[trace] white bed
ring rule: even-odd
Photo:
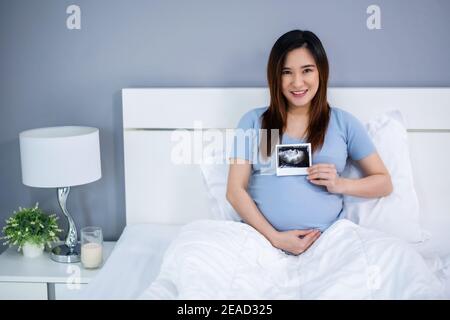
[[[169,160],[174,142],[170,140],[173,130],[181,129],[192,130],[198,127],[200,120],[203,129],[234,128],[243,113],[253,108],[268,105],[268,91],[264,88],[182,88],[160,89],[143,88],[139,89],[124,89],[122,93],[123,103],[124,157],[125,162],[126,216],[127,225],[114,251],[98,276],[79,297],[87,299],[136,299],[157,276],[165,250],[173,239],[178,235],[181,227],[192,221],[211,218],[210,201],[198,164],[176,165]],[[350,112],[364,122],[383,112],[394,109],[400,110],[406,122],[415,184],[420,203],[422,227],[432,234],[432,239],[415,247],[426,258],[430,265],[436,263],[436,257],[446,257],[450,252],[450,199],[447,195],[450,185],[447,172],[447,165],[450,161],[450,88],[329,88],[329,103]]]

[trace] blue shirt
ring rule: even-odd
[[[325,186],[315,185],[307,180],[306,175],[286,176],[276,176],[275,154],[273,150],[271,161],[262,161],[259,152],[259,130],[261,126],[261,117],[267,107],[250,110],[240,120],[237,128],[252,132],[253,136],[247,135],[244,143],[240,140],[244,137],[236,135],[230,157],[248,160],[252,162],[252,172],[247,190],[261,212],[274,228],[280,231],[317,228],[323,231],[339,218],[343,209],[343,194],[335,194],[328,192]],[[377,151],[364,126],[358,119],[351,114],[339,108],[331,107],[330,119],[322,148],[312,153],[312,164],[323,163],[334,164],[339,175],[344,169],[348,158],[360,160]],[[304,139],[296,139],[283,133],[282,144],[307,143]]]

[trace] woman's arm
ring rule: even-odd
[[[390,175],[378,153],[376,152],[358,161],[357,162],[367,177],[359,179],[346,179],[342,178],[343,189],[343,193],[348,195],[361,197],[374,198],[387,196],[393,192],[393,187]]]
[[[245,221],[261,233],[272,243],[274,238],[276,237],[277,231],[264,217],[250,196],[247,191],[248,183],[251,173],[251,165],[248,160],[242,161],[239,159],[240,162],[246,162],[237,164],[234,160],[234,164],[230,164],[227,187],[226,197],[229,202],[241,217]]]
[[[321,233],[319,230],[292,230],[281,232],[277,231],[266,219],[260,211],[247,191],[248,183],[251,173],[251,165],[247,160],[243,163],[235,164],[231,164],[229,172],[228,179],[226,198],[241,217],[241,218],[267,238],[270,243],[275,247],[297,255],[305,251],[320,237]]]
[[[379,155],[375,152],[357,162],[363,171],[366,177],[359,179],[350,179],[338,177],[334,164],[316,164],[308,169],[308,180],[313,184],[326,186],[329,192],[334,193],[340,193],[354,196],[372,198],[388,196],[393,191],[393,187],[389,173]]]

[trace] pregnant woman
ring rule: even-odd
[[[359,120],[349,113],[337,107],[331,107],[327,101],[327,85],[329,70],[327,56],[321,42],[315,34],[309,31],[293,30],[281,36],[274,45],[271,51],[268,63],[267,73],[270,92],[270,106],[255,109],[243,115],[238,125],[239,129],[252,130],[257,138],[239,145],[234,150],[228,178],[227,199],[245,222],[253,227],[268,239],[273,246],[289,253],[297,255],[305,251],[321,234],[326,229],[342,216],[343,204],[343,194],[361,197],[381,197],[389,195],[393,189],[390,176],[365,129]],[[308,176],[279,176],[267,169],[267,164],[275,161],[273,156],[275,144],[294,144],[297,143],[312,143],[312,165],[308,170]],[[338,176],[344,169],[348,157],[356,161],[366,175],[363,179],[345,179]],[[273,129],[278,130],[278,138],[274,141]]]
[[[272,49],[268,65],[268,77],[271,99],[269,106],[252,110],[241,117],[238,131],[251,132],[243,135],[247,143],[236,143],[231,157],[234,162],[230,166],[227,191],[227,199],[245,222],[213,220],[199,220],[186,225],[167,250],[158,278],[140,298],[160,299],[417,299],[441,297],[442,285],[423,259],[410,245],[387,235],[361,227],[345,219],[338,220],[343,210],[342,195],[347,194],[362,197],[383,197],[393,192],[390,176],[362,124],[352,115],[327,103],[328,62],[322,44],[312,32],[293,30],[278,39]],[[276,176],[276,144],[293,144],[311,143],[312,164],[307,175]],[[360,179],[350,180],[339,177],[349,157],[357,162],[366,174]],[[300,160],[301,156],[298,149],[283,146],[285,160],[292,164]]]

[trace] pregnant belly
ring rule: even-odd
[[[304,229],[317,228],[323,231],[339,218],[342,211],[342,196],[329,193],[325,187],[317,186],[312,184],[306,180],[306,176],[286,176],[280,177],[273,175],[253,175],[249,185],[249,192],[261,212],[266,218],[277,230],[282,231],[297,229]]]

